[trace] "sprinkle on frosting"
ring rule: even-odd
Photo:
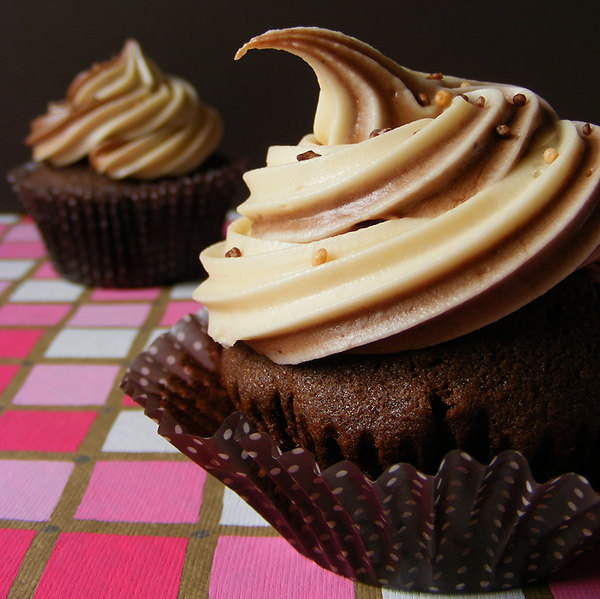
[[[523,106],[526,104],[527,100],[526,95],[522,93],[518,93],[514,95],[512,99],[513,105],[518,106]]]
[[[312,159],[321,156],[321,155],[312,150],[308,150],[305,152],[301,153],[296,156],[297,161],[302,161]]]
[[[431,103],[429,96],[426,93],[422,92],[418,92],[416,96],[417,99],[420,105],[424,107],[430,105]]]
[[[502,318],[543,294],[575,270],[597,260],[600,250],[600,136],[582,133],[585,124],[560,119],[543,99],[529,90],[513,85],[473,82],[463,87],[461,79],[446,75],[441,80],[401,67],[364,43],[338,33],[312,27],[270,31],[244,44],[237,57],[251,49],[274,48],[300,56],[314,69],[321,89],[315,115],[314,130],[294,146],[271,146],[265,166],[245,173],[250,196],[237,208],[240,215],[228,228],[227,240],[204,250],[200,257],[209,276],[193,294],[209,310],[209,334],[225,347],[241,340],[278,363],[297,363],[345,351],[388,352],[428,346],[462,335]],[[442,90],[452,98],[445,108],[433,101],[425,107],[416,99],[421,93],[432,99]],[[307,268],[317,251],[326,248],[330,258],[323,268]],[[244,255],[236,260],[224,260],[225,250],[234,246]],[[297,161],[296,156],[309,150],[322,155],[318,160]],[[547,148],[554,148],[560,156],[550,165],[542,158]],[[507,127],[509,136],[501,139],[495,132],[499,122]],[[390,128],[386,135],[369,135],[373,130]],[[527,98],[523,106],[513,99],[521,93]]]
[[[234,246],[229,250],[225,253],[225,257],[228,258],[235,257],[233,258],[241,257],[242,255],[241,250],[237,247]]]
[[[549,164],[553,163],[558,157],[559,155],[558,151],[554,148],[552,147],[548,147],[543,153],[543,158],[546,163]]]
[[[387,132],[392,130],[390,129],[392,128],[385,128],[383,129],[375,129],[369,134],[369,138],[372,138]]]
[[[328,251],[324,248],[319,248],[313,252],[311,259],[311,263],[313,267],[315,267],[323,264],[327,261],[328,255]]]
[[[498,136],[502,138],[506,138],[510,136],[510,128],[507,124],[503,123],[505,124],[499,124],[496,128],[496,132]]]
[[[439,106],[444,107],[448,106],[452,100],[452,95],[448,90],[444,89],[437,92],[435,96],[435,101]]]
[[[108,61],[94,65],[88,70],[78,75],[68,88],[65,100],[49,104],[48,113],[33,120],[26,143],[33,147],[33,158],[37,161],[46,161],[58,167],[75,163],[87,157],[92,168],[114,179],[132,178],[145,179],[182,175],[192,172],[214,151],[222,136],[222,122],[215,110],[201,102],[190,83],[174,76],[165,75],[143,52],[136,40],[128,40],[119,55]]]

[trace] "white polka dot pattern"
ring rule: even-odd
[[[282,453],[265,433],[255,431],[239,412],[229,415],[212,438],[201,438],[188,434],[159,403],[172,374],[185,380],[191,375],[178,361],[177,344],[209,371],[217,368],[206,349],[212,341],[205,335],[206,315],[201,314],[183,320],[135,360],[122,385],[125,391],[145,407],[146,415],[160,422],[159,433],[169,439],[174,446],[237,493],[302,553],[327,569],[361,581],[399,589],[436,592],[478,592],[512,588],[547,576],[564,562],[600,540],[600,498],[585,480],[572,473],[540,485],[532,479],[527,461],[519,454],[508,450],[500,454],[486,467],[459,450],[447,453],[436,476],[426,476],[407,464],[392,465],[377,481],[368,480],[353,464],[343,461],[322,472],[310,454],[301,448]]]

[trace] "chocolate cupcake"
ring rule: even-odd
[[[222,122],[217,112],[202,102],[191,85],[182,79],[164,74],[142,51],[137,42],[128,39],[119,55],[78,75],[70,85],[64,101],[50,104],[47,113],[33,121],[27,142],[33,149],[33,161],[11,171],[8,179],[27,211],[31,213],[41,233],[56,271],[68,279],[88,285],[112,287],[150,286],[200,278],[203,272],[197,258],[201,249],[220,238],[224,219],[241,181],[242,166],[215,153],[222,135]]]
[[[313,67],[322,86],[313,132],[297,146],[271,148],[266,167],[244,174],[251,196],[237,208],[241,217],[230,226],[226,240],[207,249],[200,256],[210,276],[193,295],[209,309],[209,335],[223,346],[223,379],[230,395],[249,420],[287,447],[296,444],[312,450],[323,468],[342,458],[364,463],[365,471],[374,475],[398,460],[434,473],[445,451],[458,447],[486,462],[503,449],[519,450],[532,462],[535,474],[543,479],[572,469],[597,479],[599,471],[591,459],[600,441],[600,376],[596,367],[599,329],[597,289],[585,267],[592,263],[600,242],[600,138],[594,125],[559,120],[550,107],[532,91],[507,85],[470,82],[436,73],[427,75],[402,68],[359,41],[334,32],[301,28],[269,32],[245,44],[239,55],[252,48],[278,48],[299,55]]]
[[[600,139],[594,125],[560,120],[546,102],[527,89],[406,70],[354,38],[314,27],[271,31],[248,42],[237,56],[253,48],[278,48],[300,56],[315,69],[321,88],[313,131],[296,146],[270,148],[266,166],[243,175],[250,191],[224,241],[205,249],[200,256],[209,276],[193,293],[207,314],[185,320],[134,363],[123,385],[161,424],[159,430],[187,455],[241,494],[299,549],[325,567],[359,579],[398,588],[448,592],[506,588],[541,578],[600,538],[600,502],[589,481],[600,485],[597,462],[600,434],[599,371],[600,300],[595,275],[600,242]],[[238,411],[211,428],[200,426],[194,388],[200,384],[212,396],[224,393]]]

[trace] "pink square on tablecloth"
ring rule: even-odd
[[[60,498],[74,467],[73,462],[53,461],[6,460],[2,459],[0,463],[0,519],[27,521],[45,521],[49,519]]]
[[[206,480],[206,472],[191,462],[141,461],[109,461],[96,464],[83,499],[75,515],[75,519],[130,522],[193,523],[197,521],[202,499],[203,486]]]
[[[174,325],[182,318],[188,314],[198,312],[201,307],[199,303],[194,301],[173,301],[168,304],[159,326],[164,326],[169,327]]]
[[[59,274],[55,269],[51,261],[48,260],[37,270],[33,278],[40,279],[56,279],[61,278]]]
[[[181,538],[119,535],[70,532],[60,534],[34,595],[35,599],[176,599],[187,546],[187,539]]]
[[[9,365],[0,365],[0,394],[8,386],[19,369],[19,365],[7,364]]]
[[[154,287],[149,288],[121,289],[97,289],[92,292],[91,296],[91,300],[96,301],[133,301],[152,300],[157,299],[160,293],[160,288]]]
[[[0,330],[0,358],[25,358],[31,351],[41,336],[45,333],[45,329],[24,329],[6,328]]]
[[[125,395],[122,402],[122,406],[125,407],[134,407],[139,408],[139,404],[135,402],[132,398],[126,395]]]
[[[12,227],[5,237],[3,241],[18,242],[40,242],[41,238],[40,234],[36,226],[32,223],[21,223]]]
[[[6,410],[0,417],[0,451],[30,451],[53,452],[76,452],[96,417],[97,413],[92,411],[74,412],[28,411]]]
[[[49,326],[57,324],[67,315],[72,306],[68,304],[17,303],[8,303],[0,306],[0,325],[32,325]]]
[[[111,327],[115,326],[134,327],[138,327],[142,325],[146,319],[151,309],[151,305],[146,303],[136,303],[132,304],[108,304],[86,305],[81,306],[69,321],[67,326],[75,326],[86,327],[90,326]]]
[[[33,539],[38,532],[34,530],[4,529],[0,529],[0,597],[7,597],[10,588],[16,576],[27,551],[29,548]]]
[[[549,582],[549,586],[555,599],[578,599],[583,597],[590,598],[600,597],[600,546],[581,556],[554,575]]]
[[[12,403],[18,405],[44,405],[53,406],[97,405],[104,404],[115,383],[119,370],[119,366],[113,365],[87,364],[39,364],[33,367],[29,375],[17,393]]]
[[[5,242],[0,245],[0,258],[43,258],[46,254],[46,249],[43,243],[39,242]]]
[[[282,538],[266,537],[221,536],[218,540],[213,560],[209,592],[211,599],[279,599],[283,597],[287,599],[349,599],[354,598],[354,586],[351,580],[343,578],[321,568],[313,562],[302,556]]]

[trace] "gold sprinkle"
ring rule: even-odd
[[[296,159],[298,160],[296,161],[303,161],[321,156],[321,155],[317,153],[312,150],[309,150],[305,152],[297,155]]]
[[[486,101],[484,96],[479,96],[475,102],[475,103],[478,107],[482,107],[485,106]]]
[[[591,168],[586,171],[585,176],[587,178],[591,177],[594,171]]]
[[[422,106],[429,106],[430,104],[430,100],[428,96],[423,92],[419,92],[417,95],[417,99],[418,103]]]
[[[544,151],[543,156],[544,161],[549,164],[553,163],[558,157],[559,155],[558,151],[554,148],[550,147]]]
[[[441,107],[446,107],[451,103],[452,97],[448,90],[443,89],[437,92],[435,96],[435,102]]]
[[[437,72],[429,74],[426,78],[428,79],[435,80],[440,80],[443,78],[443,74],[440,72]]]
[[[384,133],[391,131],[391,128],[380,128],[382,129],[377,128],[370,132],[369,138],[372,138]]]
[[[229,250],[225,253],[225,257],[229,258],[232,257],[234,258],[242,256],[242,252],[239,248],[234,246]]]
[[[460,87],[463,88],[467,87],[471,87],[472,84],[470,82],[466,81],[462,81],[460,84]]]
[[[312,266],[315,267],[324,264],[327,260],[328,255],[326,248],[321,248],[314,251],[312,255],[311,262]]]
[[[527,100],[526,96],[522,93],[518,93],[514,95],[512,100],[514,105],[517,106],[522,106],[526,104]]]
[[[496,134],[503,138],[506,138],[510,136],[510,129],[508,125],[506,124],[501,124],[496,127]]]
[[[585,135],[590,135],[592,132],[592,126],[589,122],[585,124],[582,129],[582,133]]]

